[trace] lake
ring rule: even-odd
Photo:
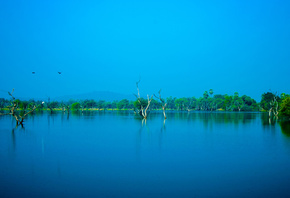
[[[121,111],[107,112],[95,111],[91,112],[64,114],[60,112],[51,114],[47,112],[37,112],[27,118],[24,128],[15,126],[15,121],[9,116],[0,116],[0,197],[290,197],[289,183],[290,179],[290,122],[277,122],[273,119],[269,120],[267,113],[185,112],[167,112],[168,119],[164,122],[161,112],[151,113],[146,122],[142,120],[131,112]]]

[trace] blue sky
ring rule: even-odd
[[[161,87],[164,96],[188,97],[193,96],[197,97],[201,96],[205,90],[213,89],[215,94],[232,94],[237,91],[241,95],[245,94],[259,100],[262,93],[269,91],[290,93],[290,1],[269,0],[219,1],[176,1],[165,0],[117,1],[88,1],[30,1],[0,0],[0,97],[6,96],[6,92],[15,88],[15,95],[23,97],[51,97],[95,91],[110,91],[127,94],[136,93],[135,83],[141,75],[140,90],[142,94],[147,94],[157,93]],[[32,76],[32,70],[37,73]],[[57,71],[63,72],[60,76]]]

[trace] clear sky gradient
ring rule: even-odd
[[[119,1],[101,0],[34,1],[28,0],[0,0],[0,97],[15,88],[15,95],[23,97],[51,97],[96,91],[110,91],[127,94],[136,93],[136,83],[141,75],[140,91],[143,95],[155,93],[161,88],[164,96],[188,97],[192,96],[200,97],[205,90],[213,89],[215,94],[232,94],[237,91],[241,95],[246,94],[259,101],[261,94],[270,90],[280,93],[290,93],[290,1],[282,0],[244,0],[216,1],[202,0],[198,1],[158,0]],[[59,76],[58,71],[63,72]]]

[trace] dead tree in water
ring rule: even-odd
[[[69,115],[70,112],[70,106],[71,105],[67,104],[65,106],[65,112],[66,110]]]
[[[147,104],[142,103],[142,98],[140,97],[140,93],[138,83],[139,85],[140,80],[137,82],[136,83],[138,94],[139,95],[133,94],[135,95],[137,99],[139,104],[140,104],[140,108],[137,109],[137,112],[142,118],[147,119],[148,114],[147,111],[149,109],[151,101],[152,101],[153,97],[153,94],[150,98],[148,94],[147,96],[147,100],[148,100]]]
[[[278,118],[279,110],[278,112],[279,108],[279,104],[277,100],[278,96],[277,98],[277,94],[275,94],[275,95],[270,103],[269,116],[269,117],[271,116],[271,112],[273,112],[274,116],[277,118]]]
[[[8,106],[9,110],[9,113],[3,114],[0,115],[11,115],[15,118],[16,122],[16,125],[19,126],[19,125],[23,126],[23,123],[26,116],[34,111],[37,107],[34,105],[29,112],[25,112],[25,109],[22,115],[21,114],[21,113],[17,111],[18,106],[13,95],[14,89],[13,89],[11,93],[9,91],[8,93],[11,97],[12,98],[11,105],[12,106]]]
[[[154,94],[155,97],[158,98],[161,102],[163,112],[164,118],[165,119],[167,119],[165,110],[166,110],[167,103],[166,103],[164,99],[161,98],[161,88],[158,93],[159,93],[159,97],[158,97]]]

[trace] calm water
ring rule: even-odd
[[[39,113],[29,117],[25,124],[25,128],[15,128],[15,123],[10,116],[0,116],[0,197],[290,197],[289,183],[290,179],[290,123],[279,123],[268,119],[267,114],[251,113],[169,113],[165,125],[161,113],[151,114],[146,123],[130,112],[88,112],[83,114],[79,113],[72,113],[68,116],[61,113],[52,114],[46,113]]]

